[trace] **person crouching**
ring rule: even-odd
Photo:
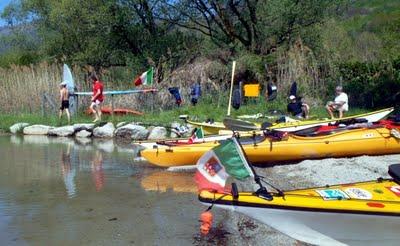
[[[308,119],[309,115],[309,106],[305,103],[301,102],[303,101],[297,99],[296,96],[292,95],[290,95],[289,98],[290,101],[288,105],[287,106],[287,112],[298,118],[303,118]]]

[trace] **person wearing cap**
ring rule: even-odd
[[[349,108],[348,103],[348,95],[344,92],[343,91],[343,87],[341,86],[337,86],[335,90],[336,94],[336,96],[333,102],[331,101],[327,103],[326,107],[327,111],[332,119],[334,118],[334,112],[338,112],[339,116],[339,118],[342,118],[344,114],[345,111],[348,111]]]
[[[97,122],[97,121],[101,120],[101,103],[102,103],[104,99],[103,90],[103,84],[98,78],[96,75],[97,74],[92,74],[90,78],[92,80],[93,84],[93,95],[91,99],[92,104],[91,102],[90,108],[95,116],[95,118],[93,122]]]
[[[305,118],[307,119],[309,115],[309,106],[301,101],[302,100],[297,100],[296,96],[292,95],[290,95],[289,98],[290,101],[288,105],[287,106],[287,112],[298,118]]]
[[[61,106],[59,112],[59,119],[61,120],[64,111],[65,111],[67,116],[68,121],[68,125],[70,123],[70,119],[69,104],[69,95],[67,87],[67,83],[68,82],[64,81],[60,84],[60,96]]]

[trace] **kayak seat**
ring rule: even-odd
[[[292,132],[292,134],[298,136],[302,136],[307,137],[305,136],[310,136],[314,135],[316,131],[320,129],[320,126],[316,126],[314,127],[308,128],[300,130],[299,130]]]
[[[393,121],[395,123],[400,123],[400,114],[396,114],[398,115],[392,115],[388,117],[388,119]]]
[[[389,166],[388,174],[393,178],[395,182],[400,183],[400,164],[393,164]]]
[[[338,125],[342,124],[346,125],[350,125],[360,123],[367,123],[368,121],[367,119],[361,118],[355,118],[351,119],[343,120],[338,120],[334,125],[338,126]]]
[[[261,129],[267,129],[272,126],[272,123],[268,122],[263,122],[261,126]]]

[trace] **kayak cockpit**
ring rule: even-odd
[[[393,164],[389,166],[388,174],[392,177],[395,182],[400,184],[400,164]]]

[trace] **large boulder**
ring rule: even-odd
[[[115,133],[116,136],[122,138],[127,138],[137,140],[142,140],[147,139],[149,132],[145,127],[138,125],[131,124],[127,124],[117,129]]]
[[[81,130],[77,132],[75,136],[78,138],[86,138],[91,137],[92,133],[89,131],[85,130]]]
[[[84,130],[92,132],[95,126],[95,124],[91,123],[83,123],[79,124],[75,124],[73,125],[75,132],[78,132]]]
[[[149,140],[164,139],[165,139],[167,135],[167,131],[165,127],[154,127],[151,131],[148,137]]]
[[[30,125],[32,126],[28,126],[23,129],[23,134],[28,135],[46,135],[48,134],[49,130],[53,129],[53,127],[44,125]]]
[[[65,137],[72,136],[75,132],[74,127],[72,126],[64,126],[62,127],[58,127],[51,129],[48,131],[48,135],[52,136]]]
[[[22,131],[23,129],[24,128],[30,125],[28,124],[30,123],[15,123],[17,124],[12,125],[9,129],[12,134],[15,134]]]
[[[114,134],[115,128],[113,124],[113,123],[110,122],[102,126],[94,128],[93,132],[93,136],[95,137],[102,138],[110,138],[114,137]]]

